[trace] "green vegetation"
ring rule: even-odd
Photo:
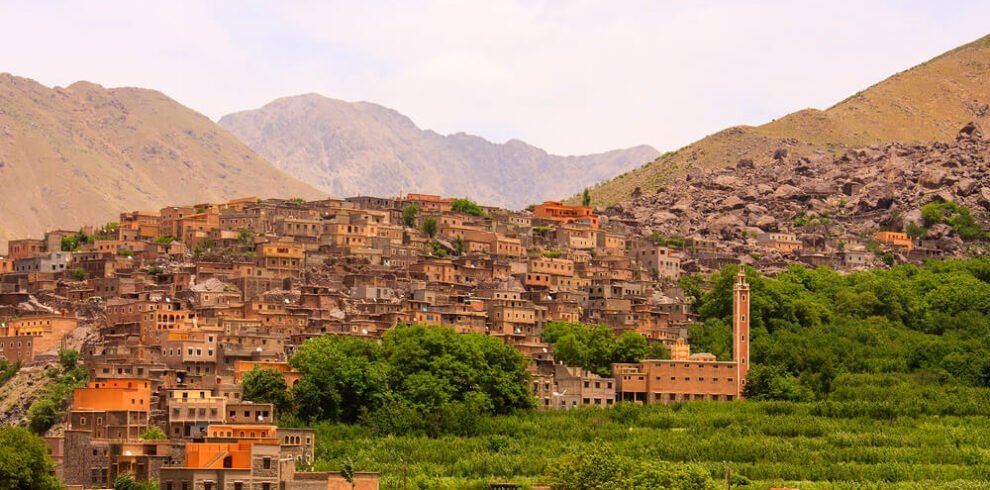
[[[64,487],[54,477],[54,464],[48,455],[47,447],[41,438],[20,427],[2,426],[0,430],[0,490],[18,490],[22,489],[45,490],[56,490]]]
[[[466,250],[467,245],[466,244],[462,237],[458,236],[452,241],[452,246],[454,250],[455,255],[463,255]]]
[[[431,216],[428,216],[422,220],[422,231],[431,238],[434,238],[438,230],[438,226],[437,222],[435,218]]]
[[[921,268],[912,265],[841,275],[826,268],[811,270],[795,265],[775,278],[763,278],[748,268],[747,275],[752,292],[751,309],[751,356],[754,363],[773,366],[785,374],[794,376],[819,399],[826,399],[831,391],[831,380],[841,373],[919,373],[948,384],[990,387],[990,258],[936,261]],[[730,346],[731,294],[737,268],[731,265],[709,279],[714,289],[705,293],[683,281],[689,294],[693,294],[704,324],[691,329],[693,351],[710,351],[722,359],[729,359]]]
[[[582,206],[586,207],[591,206],[591,202],[592,202],[590,193],[588,188],[585,188],[582,195]]]
[[[936,224],[948,224],[954,232],[964,239],[987,239],[990,235],[982,229],[971,215],[968,208],[952,201],[934,202],[924,205],[921,209],[923,223],[927,228]]]
[[[447,257],[447,251],[439,242],[435,240],[431,240],[430,244],[431,248],[431,254],[436,257],[441,258]]]
[[[9,363],[6,359],[0,359],[0,387],[4,384],[9,380],[14,377],[21,367],[21,362],[17,361],[13,363]]]
[[[452,212],[467,214],[479,217],[485,216],[483,209],[476,203],[465,198],[459,198],[453,200],[451,208]]]
[[[88,372],[84,366],[78,363],[78,353],[73,350],[60,350],[59,354],[60,362],[60,369],[53,366],[48,368],[47,375],[55,379],[30,406],[27,411],[28,421],[28,427],[35,433],[41,435],[48,431],[58,420],[61,415],[62,408],[74,389],[83,385],[88,376]]]
[[[158,490],[158,486],[157,482],[143,483],[135,481],[132,475],[128,473],[119,473],[115,479],[113,490]]]
[[[827,225],[831,222],[831,219],[826,212],[819,214],[812,213],[808,214],[801,212],[793,220],[793,224],[797,227],[807,227]]]
[[[273,404],[277,414],[289,413],[292,407],[292,399],[283,375],[275,369],[261,367],[256,365],[253,370],[245,374],[242,382],[243,400]]]
[[[147,273],[152,276],[157,276],[163,274],[164,270],[160,265],[153,265],[149,267],[148,266]]]
[[[432,430],[381,430],[408,413],[385,404],[380,417],[362,416],[361,401],[352,409],[360,425],[341,417],[313,417],[343,421],[318,423],[317,470],[338,470],[343,459],[352,457],[355,467],[383,472],[382,488],[402,488],[404,464],[408,488],[482,489],[495,480],[531,485],[552,483],[563,488],[705,488],[731,468],[734,487],[749,483],[752,489],[791,485],[805,490],[900,489],[987,489],[990,472],[990,324],[990,258],[930,262],[924,267],[906,265],[842,276],[828,269],[791,268],[772,280],[746,270],[751,287],[752,367],[747,388],[748,401],[736,403],[694,402],[672,405],[639,406],[620,403],[612,407],[543,412],[524,410],[472,419],[469,430],[437,423]],[[697,302],[704,324],[692,330],[694,349],[729,358],[732,285],[738,268],[731,266],[709,277],[687,276],[679,283]],[[546,330],[557,343],[558,359],[574,354],[572,362],[598,369],[620,341],[593,326],[554,324]],[[358,386],[350,378],[381,376],[389,380],[388,369],[370,362],[343,368],[344,376],[323,368],[328,380]],[[428,365],[445,356],[429,350],[439,343],[420,339],[414,349]],[[612,468],[614,479],[602,480],[590,461]],[[445,420],[443,410],[417,412],[420,419]],[[377,399],[378,392],[364,390],[361,396]]]
[[[402,215],[403,221],[406,227],[413,228],[415,225],[416,219],[419,213],[419,206],[414,204],[409,204],[404,207],[402,211]]]
[[[733,471],[735,486],[753,480],[746,488],[793,487],[809,490],[881,489],[886,490],[985,490],[990,474],[990,426],[985,422],[990,413],[990,389],[953,387],[916,375],[843,375],[836,378],[833,399],[813,402],[753,401],[735,403],[695,402],[667,406],[619,404],[606,409],[590,407],[566,411],[525,411],[480,420],[474,435],[432,438],[421,435],[382,436],[366,426],[328,423],[317,425],[317,470],[338,470],[341,459],[353,456],[356,468],[382,472],[382,489],[402,489],[403,461],[407,466],[407,480],[409,489],[485,489],[490,482],[507,481],[530,485],[549,482],[565,456],[595,449],[598,438],[612,447],[617,456],[647,462],[689,463],[668,467],[673,472],[705,470],[710,477],[720,480],[727,466]]]
[[[654,231],[648,238],[655,244],[659,246],[665,246],[674,249],[683,249],[685,241],[680,237],[666,237]]]
[[[542,256],[548,258],[557,258],[561,257],[562,253],[558,250],[547,250],[542,252]]]
[[[238,231],[238,236],[237,241],[239,245],[244,246],[248,246],[254,243],[254,232],[247,228],[243,228]]]
[[[306,341],[289,362],[304,375],[292,390],[298,417],[309,422],[320,421],[359,422],[380,434],[470,434],[491,414],[502,414],[533,406],[525,358],[513,348],[492,337],[476,334],[459,334],[447,327],[400,326],[386,333],[381,343],[349,337],[322,337]]]
[[[85,279],[87,274],[85,269],[81,268],[74,268],[70,273],[71,278],[76,281],[81,281]]]
[[[289,204],[290,203],[297,204],[305,204],[306,200],[302,198],[292,198],[288,199]]]
[[[75,369],[78,364],[79,355],[78,351],[71,349],[59,348],[58,352],[59,362],[66,371]]]
[[[214,252],[217,247],[216,241],[211,238],[205,238],[196,244],[193,248],[193,254],[198,257],[206,253]]]
[[[533,234],[536,235],[544,237],[548,236],[548,232],[550,231],[550,227],[546,226],[533,226],[532,229]]]
[[[81,245],[91,243],[92,238],[81,230],[71,235],[66,236],[61,239],[60,247],[62,251],[70,252],[77,251]]]
[[[164,245],[168,245],[177,239],[170,235],[164,235],[158,237],[154,239],[154,244]]]
[[[625,490],[629,489],[640,490],[664,489],[675,488],[681,490],[717,490],[717,485],[705,468],[698,465],[689,465],[628,458],[617,455],[611,445],[597,438],[594,442],[562,457],[549,466],[547,479],[552,488],[582,490]]]
[[[150,426],[138,436],[143,440],[163,440],[168,439],[167,435],[157,426]]]
[[[121,249],[118,251],[118,255],[128,258],[133,257],[134,253],[134,251],[130,249]]]
[[[628,331],[617,337],[608,325],[588,325],[576,323],[550,322],[543,332],[543,341],[554,344],[555,361],[563,361],[566,365],[579,367],[602,376],[611,376],[611,363],[630,362],[638,362],[645,357],[647,350],[647,339],[640,334]]]

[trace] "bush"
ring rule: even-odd
[[[149,426],[146,430],[141,433],[139,437],[143,440],[163,440],[168,439],[167,435],[157,426]]]
[[[51,397],[44,397],[36,400],[30,405],[27,414],[29,422],[28,426],[34,434],[42,435],[46,433],[59,419],[61,407]]]
[[[451,208],[452,212],[467,214],[480,217],[486,216],[483,209],[475,203],[465,198],[454,199]]]

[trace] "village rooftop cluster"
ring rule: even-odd
[[[340,474],[297,472],[314,460],[314,431],[276,427],[275,407],[242,399],[241,379],[258,366],[277,370],[291,387],[301,376],[287,361],[305,340],[330,334],[376,339],[400,324],[440,325],[497,338],[531,359],[532,392],[539,410],[611,405],[620,400],[647,403],[740,399],[748,366],[749,288],[741,271],[733,291],[733,359],[720,361],[710,354],[691,353],[686,331],[698,319],[677,283],[684,269],[705,270],[731,262],[717,242],[696,237],[661,243],[587,207],[549,201],[520,212],[480,206],[466,200],[411,193],[400,198],[359,197],[314,201],[247,198],[121,214],[119,222],[76,230],[54,230],[37,239],[11,240],[0,274],[0,357],[29,366],[55,362],[60,348],[77,345],[90,382],[73,393],[64,430],[46,438],[60,478],[68,485],[111,486],[118,474],[131,473],[137,481],[158,481],[162,490],[348,488]],[[671,358],[613,365],[610,378],[554,361],[553,346],[541,340],[544,328],[551,322],[605,324],[618,335],[629,330],[670,348]],[[794,236],[776,233],[760,238],[762,246],[785,251],[799,242]],[[356,477],[359,490],[377,488],[377,474],[363,472]],[[154,426],[168,437],[157,441],[140,437]],[[81,326],[91,333],[80,339]]]

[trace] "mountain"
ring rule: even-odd
[[[909,70],[897,74],[848,98],[826,110],[805,109],[760,126],[738,126],[721,131],[674,152],[667,153],[650,163],[595,187],[591,192],[595,204],[609,205],[630,197],[637,188],[644,194],[654,194],[658,187],[686,174],[690,169],[717,169],[735,165],[741,160],[753,160],[756,164],[771,162],[778,150],[799,156],[837,156],[850,148],[893,142],[920,142],[952,140],[959,128],[971,121],[990,128],[990,35],[948,52]]]
[[[71,228],[84,223],[100,224],[115,219],[122,210],[155,210],[167,204],[209,202],[241,196],[299,197],[316,198],[323,193],[281,172],[206,117],[183,106],[159,92],[136,88],[107,89],[88,82],[78,82],[66,88],[49,88],[29,79],[0,73],[0,217],[0,250],[4,250],[7,239],[41,235],[49,228]]]
[[[479,137],[461,133],[447,136],[419,128],[407,117],[391,109],[367,102],[350,103],[313,94],[277,99],[259,109],[227,115],[219,121],[221,125],[283,170],[336,196],[365,195],[393,196],[406,192],[420,192],[469,197],[485,204],[521,208],[531,203],[568,196],[601,180],[643,164],[660,154],[654,148],[643,146],[584,156],[557,156],[517,140],[496,144]]]

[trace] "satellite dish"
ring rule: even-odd
[[[362,329],[362,334],[366,335],[368,334],[368,330],[366,329]]]
[[[290,302],[291,301],[287,298],[285,298],[284,301],[285,304],[289,304]]]

